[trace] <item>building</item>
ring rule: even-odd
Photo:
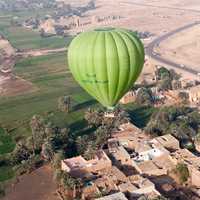
[[[138,172],[140,174],[144,174],[150,176],[157,176],[166,175],[168,172],[169,171],[174,168],[174,164],[171,159],[169,155],[163,155],[163,156],[155,158],[152,160],[145,161],[141,162],[135,161],[133,159],[133,165]]]
[[[149,142],[143,141],[145,142],[138,143],[136,147],[135,146],[135,151],[138,155],[133,159],[137,162],[141,162],[145,161],[152,160],[155,158],[157,158],[165,155],[169,155],[169,151],[164,148],[164,147],[160,145],[156,145],[150,142]]]
[[[98,151],[95,158],[91,160],[88,161],[86,160],[81,156],[76,157],[68,159],[62,160],[61,163],[61,169],[69,173],[73,176],[76,177],[83,177],[90,173],[96,172],[103,169],[108,168],[109,168],[112,166],[112,162],[111,161],[108,157],[104,151],[100,150],[101,151]]]
[[[40,24],[40,25],[39,29],[44,31],[45,33],[54,34],[56,33],[55,27],[55,23],[56,23],[54,19],[47,19],[47,20]]]
[[[166,134],[168,135],[162,135],[164,136],[157,137],[152,140],[151,139],[151,144],[152,142],[155,146],[157,145],[161,145],[170,151],[171,150],[178,150],[180,148],[179,141],[174,137],[170,134]]]
[[[95,199],[98,200],[128,200],[125,195],[121,192],[117,192],[119,193],[112,194],[107,196],[105,196],[101,198]]]
[[[189,170],[190,174],[191,184],[197,187],[200,187],[200,158],[196,156],[188,150],[186,149],[181,149],[171,154],[174,164],[177,165],[177,164],[182,162],[186,164]]]
[[[131,165],[131,158],[129,154],[126,150],[122,145],[120,145],[118,141],[114,139],[112,139],[108,141],[108,148],[109,152],[115,160],[116,162],[117,160],[118,164],[125,165]]]
[[[128,193],[131,198],[137,198],[143,195],[147,196],[152,199],[153,198],[160,195],[160,194],[156,189],[154,183],[152,183],[149,179],[145,178],[144,178],[140,175],[134,175],[129,177],[129,182],[123,183],[118,186],[120,191],[124,193]]]
[[[134,125],[130,123],[125,123],[127,124],[124,124],[119,127],[119,131],[114,132],[112,133],[112,137],[117,140],[120,144],[121,145],[127,148],[135,149],[136,145],[141,142],[144,141],[149,140],[149,136],[143,132],[139,128]]]
[[[114,166],[110,167],[112,168],[106,168],[95,173],[95,177],[88,182],[84,188],[82,194],[82,196],[86,197],[88,199],[93,199],[94,195],[100,193],[101,193],[102,189],[107,194],[113,193],[113,191],[119,191],[118,186],[118,185],[122,183],[126,183],[128,180],[124,173]]]
[[[166,149],[159,143],[155,144],[150,141],[143,141],[139,143],[138,144],[135,149],[136,156],[132,158],[132,166],[141,174],[145,174],[150,176],[154,175],[156,176],[163,175],[168,174],[166,173],[174,167],[173,161],[172,163],[170,156],[170,152]]]
[[[200,141],[195,141],[195,146],[196,150],[200,153]]]
[[[128,92],[121,98],[120,103],[122,104],[126,104],[134,102],[136,98],[136,92],[134,91],[130,91]]]
[[[199,103],[200,101],[200,85],[199,85],[192,87],[188,89],[189,99],[191,103]]]

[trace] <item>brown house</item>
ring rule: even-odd
[[[122,104],[126,104],[134,102],[136,98],[136,92],[134,91],[130,91],[128,92],[121,98],[120,103]]]
[[[101,151],[98,151],[95,158],[91,160],[88,161],[86,160],[81,156],[76,157],[68,159],[62,160],[61,163],[61,168],[62,170],[67,172],[76,177],[83,177],[90,173],[105,169],[105,168],[109,168],[112,166],[112,162],[111,161],[108,157],[104,151],[100,150]]]
[[[196,156],[188,150],[186,149],[181,149],[171,154],[173,159],[174,164],[176,165],[181,162],[185,163],[186,164],[188,168],[190,173],[191,183],[193,185],[197,187],[200,187],[200,158]]]

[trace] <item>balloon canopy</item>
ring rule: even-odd
[[[103,105],[109,108],[114,107],[123,96],[133,85],[135,81],[136,81],[142,70],[144,62],[144,48],[142,43],[135,33],[129,30],[113,28],[105,28],[103,29],[96,29],[92,31],[84,32],[75,37],[70,44],[68,51],[68,61],[69,67],[75,79],[86,91]]]

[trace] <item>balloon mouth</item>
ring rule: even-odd
[[[106,27],[104,28],[100,28],[94,29],[94,31],[99,32],[108,31],[115,30],[115,28],[110,27]]]

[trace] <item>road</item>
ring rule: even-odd
[[[163,57],[159,54],[154,51],[154,47],[158,46],[160,43],[172,36],[182,31],[183,31],[192,27],[200,24],[200,20],[199,22],[194,22],[184,26],[172,31],[165,34],[157,38],[150,43],[146,48],[146,54],[152,58],[162,63],[173,67],[176,68],[186,71],[194,75],[198,75],[199,71],[193,69],[189,66],[182,65],[182,63],[177,63],[173,61],[167,59]]]
[[[67,50],[67,48],[63,47],[65,48],[51,49],[44,49],[28,50],[20,52],[17,52],[16,55],[24,57],[33,56],[31,57],[37,56],[46,55],[54,53],[66,52]]]
[[[163,9],[168,9],[180,11],[189,12],[200,13],[200,10],[194,9],[179,8],[175,7],[167,6],[162,6],[149,4],[143,3],[133,2],[134,1],[130,2],[123,2],[121,3],[136,5],[136,6],[149,7]]]

